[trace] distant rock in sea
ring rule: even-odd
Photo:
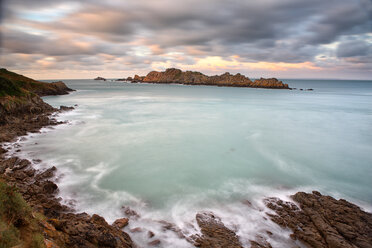
[[[176,84],[195,85],[208,85],[212,86],[233,87],[242,87],[261,88],[284,89],[290,89],[288,85],[279,80],[275,78],[271,78],[267,79],[261,78],[257,80],[252,81],[247,77],[239,73],[234,75],[227,72],[221,75],[209,76],[203,74],[199,72],[189,71],[182,71],[179,69],[174,68],[170,68],[163,72],[153,71],[149,73],[145,76],[141,76],[135,75],[134,78],[128,77],[125,81],[137,82],[141,83],[142,82],[151,83],[168,84],[172,83]]]
[[[97,77],[93,80],[99,80],[106,81],[106,79],[102,77]]]

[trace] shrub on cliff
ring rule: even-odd
[[[18,245],[22,245],[19,247],[33,247],[38,248],[45,247],[43,235],[42,236],[38,222],[33,215],[31,208],[17,191],[15,187],[8,185],[2,181],[0,181],[0,248],[12,247]]]

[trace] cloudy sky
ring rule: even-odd
[[[309,78],[372,79],[372,0],[264,0],[258,1],[236,0],[102,0],[69,1],[65,0],[3,0],[2,5],[0,66],[39,79],[91,78],[98,76],[113,78],[144,74],[151,70],[162,70],[169,67],[176,67],[185,70],[196,70],[211,75],[226,72],[240,72],[250,77]]]

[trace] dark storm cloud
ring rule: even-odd
[[[163,62],[171,59],[163,57],[168,53],[180,52],[184,54],[184,62],[207,56],[220,56],[227,59],[233,55],[239,55],[242,61],[253,62],[257,61],[299,63],[310,61],[315,62],[316,57],[336,56],[340,59],[358,57],[360,61],[370,61],[370,56],[372,15],[372,2],[368,0],[311,0],[271,0],[253,1],[231,0],[189,0],[185,1],[163,0],[154,1],[142,0],[114,0],[100,1],[96,0],[76,1],[58,0],[54,1],[44,0],[5,0],[6,17],[5,22],[7,29],[3,45],[8,53],[41,54],[48,56],[84,55],[92,56],[99,53],[114,55],[126,59],[129,64],[148,64],[148,61]],[[33,30],[43,30],[46,34],[33,34]],[[14,26],[27,27],[32,30],[15,29]],[[84,63],[89,66],[89,62],[78,58],[79,63]],[[41,15],[26,15],[30,10]],[[347,36],[356,36],[354,41],[348,40]],[[336,42],[340,44],[335,46],[323,47]],[[143,46],[149,47],[147,52]]]
[[[337,49],[337,56],[340,57],[348,57],[363,56],[369,53],[370,53],[371,48],[369,44],[364,41],[348,41],[340,44]]]
[[[13,53],[34,54],[44,54],[50,56],[74,55],[77,54],[95,54],[98,50],[93,46],[82,46],[68,39],[58,38],[50,38],[39,35],[34,35],[21,32],[5,30],[4,35],[4,47]]]

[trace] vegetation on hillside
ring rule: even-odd
[[[63,82],[57,82],[51,83],[41,82],[10,71],[4,68],[0,68],[0,97],[9,96],[26,96],[30,94],[36,94],[40,96],[51,95],[55,95],[68,94],[68,92],[72,90],[67,87]]]
[[[41,248],[45,247],[44,240],[41,229],[39,225],[39,220],[40,216],[33,213],[31,208],[17,191],[16,188],[8,185],[4,182],[0,180],[0,248],[6,248],[15,246],[20,247]]]

